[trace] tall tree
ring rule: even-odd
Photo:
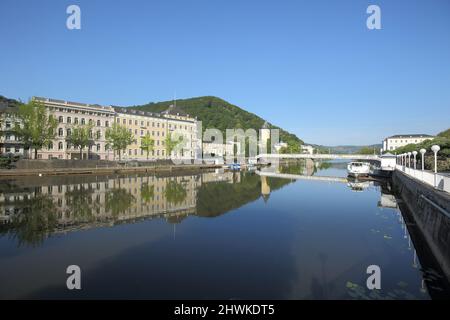
[[[183,138],[180,136],[178,140],[172,138],[172,134],[170,133],[166,134],[165,145],[167,156],[169,158],[171,153],[177,145],[181,142]]]
[[[141,140],[141,144],[140,148],[145,151],[146,151],[147,159],[148,161],[150,151],[152,151],[154,147],[154,140],[150,135],[148,132]]]
[[[17,115],[18,122],[16,124],[14,128],[14,134],[23,141],[25,150],[26,149],[34,148],[35,158],[36,160],[38,150],[47,145],[56,137],[56,130],[58,123],[52,114],[49,114],[46,107],[42,103],[32,100],[25,104],[19,105]]]
[[[90,136],[90,132],[92,128],[92,125],[80,125],[82,126],[77,126],[71,129],[71,133],[68,136],[66,140],[69,144],[73,145],[75,148],[79,148],[80,152],[80,160],[82,160],[82,152],[84,148],[92,144],[93,140]]]
[[[113,150],[118,152],[119,156],[119,162],[121,159],[121,151],[124,150],[131,144],[135,141],[133,135],[127,128],[122,126],[115,122],[111,127],[107,129],[106,134],[106,138],[109,145]]]

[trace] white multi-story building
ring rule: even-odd
[[[67,139],[74,127],[88,125],[92,127],[90,134],[93,143],[82,151],[82,159],[118,160],[119,156],[109,149],[106,139],[106,130],[115,122],[125,127],[134,135],[134,142],[124,150],[122,160],[147,160],[147,153],[140,148],[142,138],[148,133],[154,141],[154,147],[148,158],[152,160],[174,158],[196,159],[197,154],[196,149],[198,145],[198,123],[196,119],[185,114],[171,106],[164,112],[160,114],[125,108],[92,104],[87,104],[47,98],[33,97],[33,100],[43,103],[48,110],[58,122],[55,139],[47,146],[37,152],[38,159],[72,159],[80,157],[80,150],[75,148],[68,143]],[[25,154],[19,138],[14,137],[13,130],[15,124],[13,115],[15,107],[1,106],[1,124],[2,134],[0,138],[1,152],[11,154]],[[187,138],[182,150],[173,150],[171,156],[167,154],[165,143],[166,137],[174,132],[180,134]],[[28,156],[33,156],[34,152],[30,152]]]
[[[301,145],[301,152],[304,154],[313,154],[314,152],[314,147],[310,145]]]
[[[111,106],[104,106],[80,103],[46,98],[34,97],[33,99],[44,104],[59,123],[56,132],[56,138],[45,148],[38,151],[38,159],[68,159],[79,158],[81,152],[65,140],[70,135],[73,128],[79,125],[88,125],[92,126],[90,134],[93,143],[82,152],[83,159],[112,160],[112,153],[108,150],[105,136],[107,128],[111,126],[114,120],[115,112]]]
[[[417,144],[422,142],[426,140],[429,140],[434,138],[435,137],[430,135],[424,134],[408,134],[406,135],[396,135],[388,137],[383,140],[383,146],[382,150],[385,151],[395,151],[397,148],[405,146],[409,144]]]

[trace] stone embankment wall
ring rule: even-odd
[[[408,176],[397,170],[393,173],[392,180],[393,186],[396,191],[401,197],[405,204],[411,212],[416,223],[422,233],[433,253],[446,276],[450,281],[450,194],[443,191],[437,190],[430,186]]]

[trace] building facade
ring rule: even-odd
[[[148,160],[157,160],[173,158],[195,159],[197,154],[196,149],[199,144],[197,136],[198,132],[198,123],[196,119],[178,111],[171,106],[168,110],[160,114],[118,107],[94,105],[47,98],[33,97],[32,99],[42,103],[55,118],[58,122],[55,139],[47,146],[37,152],[37,159],[80,159],[80,150],[75,148],[67,140],[74,127],[87,125],[91,126],[90,134],[91,142],[90,146],[83,149],[81,155],[83,159],[112,160],[119,160],[119,155],[109,148],[106,138],[106,130],[115,123],[125,126],[133,135],[135,141],[124,150],[121,160],[147,160],[147,152],[141,149],[142,138],[148,133],[154,141],[154,148],[149,154]],[[13,113],[15,108],[8,108],[2,105],[1,116],[1,136],[0,145],[2,153],[24,155],[25,151],[19,139],[13,135],[14,121]],[[165,143],[167,135],[176,133],[185,137],[183,148],[172,151],[171,156],[167,154]],[[35,156],[30,151],[29,156]]]
[[[314,147],[310,145],[301,145],[301,152],[304,154],[313,154],[314,152]]]
[[[10,106],[6,105],[0,105],[0,154],[19,155],[23,155],[25,151],[23,144],[19,138],[15,136],[13,128],[16,126],[16,121],[15,113],[17,112],[16,108]]]
[[[382,151],[394,151],[398,148],[405,146],[409,144],[417,144],[422,142],[426,140],[429,140],[434,138],[435,137],[430,135],[424,134],[411,134],[407,135],[396,135],[388,137],[383,140],[383,146]]]
[[[113,108],[109,106],[104,106],[87,104],[46,98],[35,97],[32,99],[44,104],[48,109],[49,113],[53,115],[58,122],[55,139],[45,148],[39,150],[37,155],[38,159],[74,159],[80,157],[80,150],[69,144],[67,140],[71,133],[74,127],[87,125],[91,125],[90,136],[92,139],[92,144],[81,152],[83,159],[113,160],[113,153],[108,149],[106,141],[106,131],[112,124],[114,120],[115,112]]]

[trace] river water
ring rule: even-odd
[[[388,183],[347,183],[338,179],[331,181],[276,178],[264,176],[254,172],[230,172],[214,171],[171,176],[119,175],[19,178],[0,182],[0,298],[139,298],[162,299],[427,299],[446,294],[441,274],[427,253],[419,234],[411,239],[410,233],[415,233],[413,224],[406,222],[408,213],[400,210]],[[345,162],[329,162],[310,164],[300,162],[293,165],[284,165],[276,172],[314,177],[346,177]],[[68,265],[78,265],[81,270],[81,290],[67,290]],[[379,266],[381,290],[368,290],[366,283],[368,277],[367,268],[372,265]],[[414,244],[420,243],[421,248],[416,251]]]

